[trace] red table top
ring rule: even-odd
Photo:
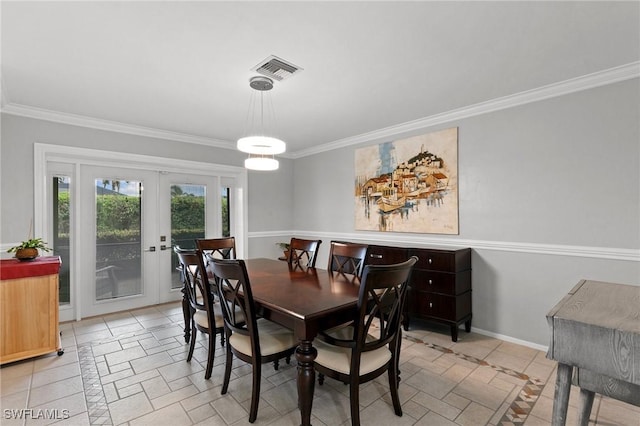
[[[17,259],[4,259],[0,260],[0,279],[3,280],[19,279],[20,278],[58,274],[61,263],[61,260],[59,256],[40,256],[31,261],[20,261]]]

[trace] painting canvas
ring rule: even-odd
[[[357,149],[355,155],[355,230],[449,234],[458,234],[458,167],[457,154],[458,128],[452,128],[444,130]]]

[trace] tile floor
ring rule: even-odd
[[[220,395],[224,359],[219,346],[211,380],[204,380],[204,368],[206,364],[206,336],[199,335],[197,348],[192,363],[185,362],[188,346],[184,343],[182,312],[179,303],[169,304],[62,324],[64,356],[53,354],[6,365],[0,368],[2,425],[38,425],[58,422],[65,425],[248,425],[248,409],[251,390],[250,367],[236,360],[228,395]],[[556,365],[546,359],[543,352],[474,333],[461,333],[458,343],[451,342],[446,329],[435,329],[429,324],[412,323],[412,330],[406,333],[402,349],[400,390],[404,415],[396,418],[391,405],[385,376],[361,386],[361,424],[366,425],[550,425]],[[260,403],[256,425],[298,425],[300,420],[296,404],[295,366],[283,364],[278,371],[264,367]],[[323,386],[316,385],[312,416],[313,425],[350,425],[348,387],[328,379]],[[640,426],[640,408],[596,395],[590,424]],[[576,424],[577,392],[573,389],[568,424]]]

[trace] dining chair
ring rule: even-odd
[[[201,252],[197,250],[187,250],[175,248],[179,261],[184,288],[185,297],[188,302],[190,328],[193,334],[190,338],[190,345],[187,358],[187,362],[191,361],[194,352],[198,330],[208,335],[208,352],[207,365],[205,373],[205,380],[211,377],[215,353],[215,336],[220,334],[222,344],[224,323],[219,304],[213,302],[212,289],[205,268]]]
[[[260,395],[261,369],[262,364],[277,361],[285,357],[289,363],[290,356],[294,353],[298,343],[292,331],[266,319],[257,317],[250,283],[245,264],[243,260],[223,260],[213,259],[212,264],[212,270],[219,299],[221,304],[224,321],[224,328],[227,342],[226,349],[226,362],[222,394],[226,394],[228,389],[234,355],[239,359],[252,365],[252,391],[249,422],[253,423],[256,419]]]
[[[364,244],[345,242],[331,241],[330,246],[328,266],[327,270],[345,274],[350,274],[355,276],[359,279],[361,277],[365,262],[368,245]]]
[[[307,268],[311,267],[311,268],[315,267],[316,260],[319,247],[322,242],[321,240],[309,240],[292,237],[290,241],[289,254],[287,260],[289,264],[294,267]]]
[[[401,332],[402,315],[411,271],[418,258],[414,256],[403,263],[387,265],[368,265],[364,266],[357,305],[357,313],[351,326],[321,332],[313,342],[318,354],[314,362],[319,375],[319,384],[322,385],[326,376],[340,381],[350,386],[351,425],[359,425],[359,386],[387,372],[394,411],[397,416],[403,416],[398,392],[399,376],[399,360],[401,344]]]
[[[228,259],[236,259],[235,237],[223,237],[221,238],[196,239],[196,246],[204,255],[206,259],[204,265],[208,264],[209,260],[213,258]]]

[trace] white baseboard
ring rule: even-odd
[[[548,350],[548,346],[538,344],[515,338],[501,334],[485,330],[472,327],[471,332],[502,340],[507,342],[516,344],[545,352],[549,351]]]

